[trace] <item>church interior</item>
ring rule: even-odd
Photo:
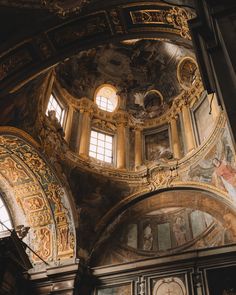
[[[236,2],[229,0],[128,0],[0,0],[0,295],[56,294],[67,295],[236,295],[236,290],[236,98]]]

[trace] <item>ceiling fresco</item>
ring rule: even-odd
[[[67,91],[77,99],[84,97],[93,99],[96,88],[104,83],[110,83],[116,87],[120,96],[125,100],[124,107],[135,117],[140,119],[157,117],[167,111],[175,97],[180,94],[182,89],[177,77],[177,68],[178,64],[182,58],[188,56],[193,57],[193,51],[183,46],[179,46],[169,42],[153,40],[137,40],[134,42],[125,42],[117,44],[110,44],[85,51],[83,51],[60,65],[56,69],[56,76],[62,87],[66,88]]]
[[[79,10],[79,4],[76,8],[76,2],[81,4],[88,1],[83,0],[73,1],[43,1],[41,6],[33,5],[31,10],[32,1],[19,1],[11,1],[3,0],[7,6],[10,1],[11,5],[17,8],[8,8],[2,13],[2,17],[5,21],[3,25],[4,29],[2,33],[4,42],[1,47],[0,70],[0,83],[3,90],[0,94],[1,97],[21,86],[41,73],[51,67],[55,66],[63,60],[69,58],[83,50],[94,48],[102,44],[108,44],[112,42],[141,38],[152,38],[160,40],[169,40],[191,46],[191,38],[188,26],[187,21],[195,16],[194,10],[189,7],[176,7],[170,4],[161,4],[158,2],[131,2],[128,4],[122,1],[107,2],[96,5],[91,4],[79,16],[73,17],[73,13]],[[15,22],[9,22],[9,26],[5,27],[5,24],[9,18],[14,18]],[[20,8],[25,5],[24,14],[19,13]],[[67,13],[68,11],[68,17],[60,17]],[[22,22],[24,30],[20,30]],[[51,10],[57,13],[51,13],[50,10]],[[9,51],[8,44],[11,48]]]

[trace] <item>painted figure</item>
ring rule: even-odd
[[[183,217],[178,216],[175,221],[175,222],[173,226],[173,231],[175,235],[176,241],[178,246],[183,244],[187,242],[186,235],[186,228],[185,219],[184,221]]]
[[[231,197],[236,201],[236,169],[231,166],[230,164],[225,161],[222,161],[217,158],[214,158],[212,162],[215,168],[213,176],[213,182],[214,182],[220,186],[223,186],[228,192]]]
[[[153,246],[153,237],[152,230],[150,224],[149,224],[145,227],[144,232],[143,238],[144,240],[143,245],[143,249],[148,251],[152,250]]]

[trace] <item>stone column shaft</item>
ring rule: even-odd
[[[74,109],[70,106],[69,106],[66,120],[65,131],[65,139],[67,142],[68,143],[70,142],[72,127],[73,110]]]
[[[119,123],[117,127],[117,168],[121,169],[125,169],[126,167],[126,150],[125,133],[125,124],[123,123]]]
[[[142,165],[142,133],[141,129],[135,129],[135,152],[134,150],[135,154],[135,169],[140,166]]]
[[[177,124],[176,118],[171,118],[170,124],[171,128],[171,134],[172,146],[173,154],[174,158],[178,159],[182,158],[181,157],[180,142],[178,133]]]
[[[192,126],[190,114],[189,108],[187,105],[183,105],[182,110],[183,123],[185,138],[185,140],[187,151],[188,152],[192,151],[195,147],[195,140]]]
[[[90,133],[90,122],[91,124],[90,112],[86,110],[81,110],[82,116],[83,116],[82,121],[81,135],[80,140],[79,151],[79,155],[84,157],[88,157],[89,153],[89,149]]]

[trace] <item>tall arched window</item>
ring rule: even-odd
[[[49,110],[50,112],[51,110],[55,111],[56,115],[56,117],[60,123],[62,125],[63,125],[65,113],[65,110],[55,97],[52,95],[51,95],[49,100],[46,112],[47,115]]]
[[[12,224],[8,210],[3,200],[0,195],[0,222],[1,220],[0,227],[0,231],[4,231],[8,229],[7,228],[11,229],[12,228]]]
[[[112,85],[106,84],[101,86],[100,86],[95,93],[95,101],[99,108],[108,112],[111,112],[115,111],[118,105],[118,101],[117,90]]]

